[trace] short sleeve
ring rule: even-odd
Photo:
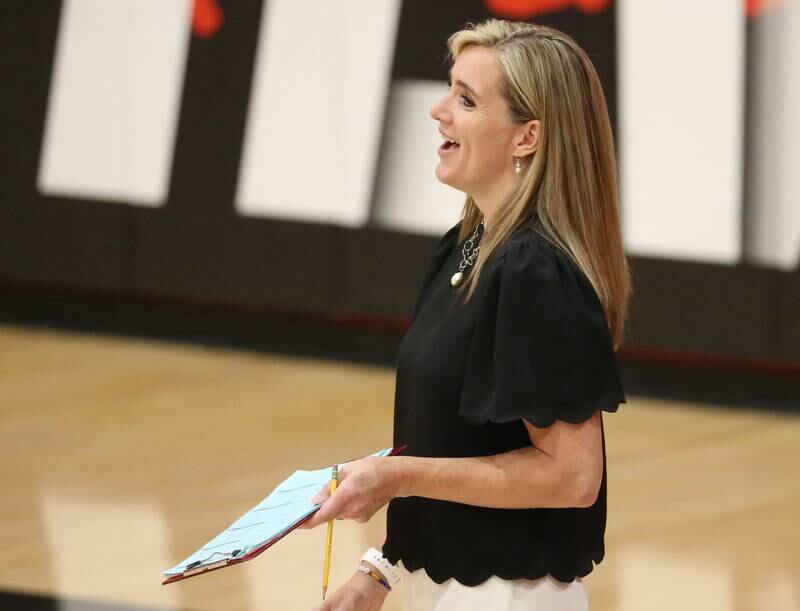
[[[466,368],[466,377],[458,413],[469,424],[502,423],[523,419],[540,428],[552,425],[555,420],[577,423],[587,420],[597,410],[614,411],[625,401],[617,369],[613,346],[602,306],[591,284],[565,254],[533,232],[513,237],[496,265],[487,270],[486,287],[481,296],[474,335]]]

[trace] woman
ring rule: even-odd
[[[613,351],[622,339],[630,282],[621,239],[612,135],[602,88],[590,60],[571,38],[551,28],[491,20],[453,34],[448,43],[453,62],[449,92],[430,110],[443,138],[436,174],[440,181],[467,193],[461,221],[441,239],[398,356],[394,443],[409,445],[401,457],[363,459],[346,465],[334,496],[323,490],[315,501],[326,501],[307,526],[313,527],[333,518],[365,521],[388,502],[387,537],[382,549],[369,551],[357,573],[319,609],[379,610],[398,571],[406,578],[407,607],[415,611],[543,609],[549,611],[587,609],[586,591],[581,581],[603,557],[606,500],[605,455],[601,411],[615,412],[623,397]]]

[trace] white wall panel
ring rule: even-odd
[[[748,260],[784,269],[795,269],[800,263],[800,124],[800,1],[792,0],[781,3],[754,20],[751,29],[753,39],[750,69],[752,103],[749,112],[751,143],[748,179],[750,200],[747,209],[748,235],[747,250]]]
[[[628,253],[639,255],[735,264],[741,257],[741,209],[745,20],[743,3],[729,0],[620,0],[617,5],[618,19],[620,106],[619,119],[621,188],[623,203],[623,220]]]
[[[46,194],[119,201],[148,206],[164,204],[168,188],[190,30],[191,1],[187,0],[130,0],[126,2],[102,0],[66,0],[62,8],[37,187]]]
[[[400,0],[347,0],[339,3],[326,0],[269,0],[264,7],[235,208],[242,214],[358,226],[366,223],[369,213],[399,15]]]
[[[437,152],[441,142],[437,124],[430,116],[429,109],[448,90],[445,82],[417,80],[398,80],[392,85],[387,115],[385,137],[376,189],[374,220],[377,226],[404,231],[438,235],[456,223],[460,216],[465,197],[463,193],[440,183],[434,173],[439,160]]]

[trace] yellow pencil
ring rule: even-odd
[[[322,591],[322,598],[324,601],[327,592],[329,579],[331,549],[333,529],[333,519],[328,520],[324,568]],[[338,465],[334,465],[332,468],[331,482],[330,487],[330,495],[332,496],[337,487],[338,481]]]

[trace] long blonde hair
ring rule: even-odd
[[[571,37],[549,27],[491,19],[454,33],[447,42],[452,62],[467,46],[476,45],[492,49],[503,77],[501,87],[513,123],[521,124],[537,118],[541,123],[539,143],[530,163],[522,171],[517,186],[493,216],[491,225],[484,234],[474,269],[464,286],[467,300],[472,296],[482,269],[492,252],[522,225],[530,226],[567,254],[591,282],[603,306],[615,347],[622,341],[630,291],[630,277],[621,236],[614,142],[604,94],[597,74],[589,58]],[[466,196],[459,239],[463,239],[475,229],[483,216],[471,196]]]

